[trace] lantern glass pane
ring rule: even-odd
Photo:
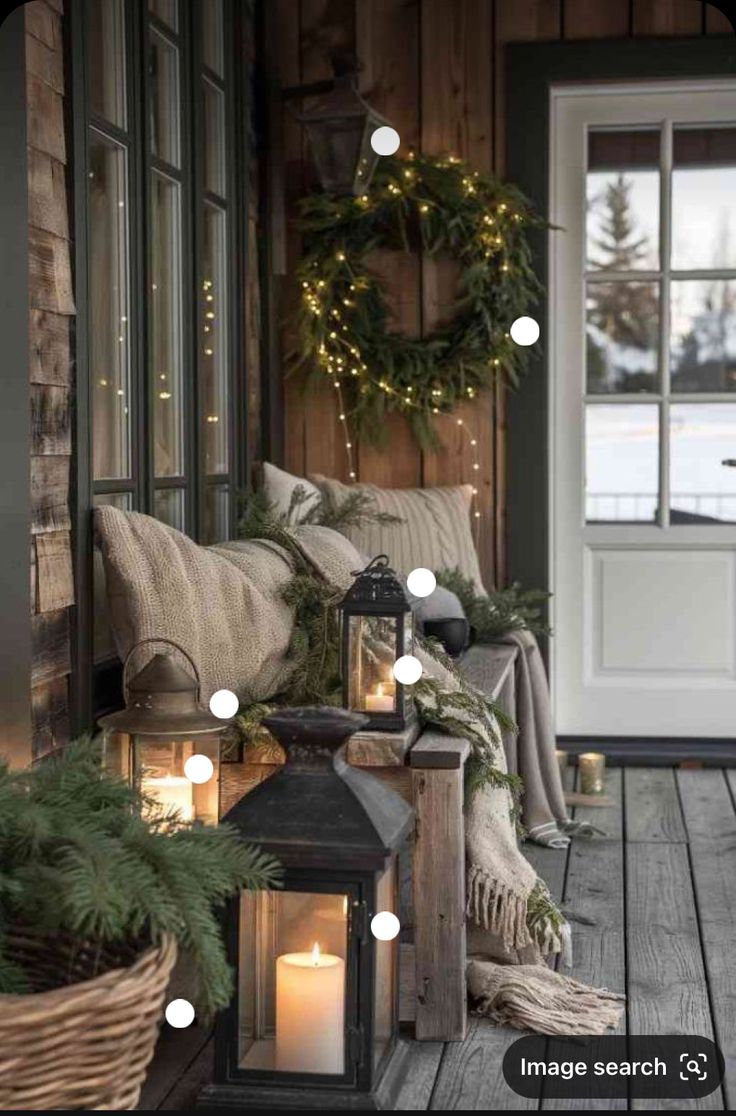
[[[374,615],[350,615],[348,619],[348,704],[350,709],[372,713],[392,713],[397,711],[397,688],[391,669],[398,656],[398,625],[403,622],[403,617]]]
[[[132,736],[132,765],[134,776],[143,793],[154,799],[166,809],[177,809],[182,821],[200,821],[216,825],[218,819],[219,781],[219,750],[220,738],[218,734],[206,734],[192,739]],[[205,756],[212,762],[213,774],[203,782],[192,781],[201,776],[197,769],[207,765],[186,762],[197,756]]]
[[[102,738],[102,765],[105,772],[119,777],[126,780],[130,780],[132,774],[130,766],[130,760],[132,753],[132,741],[130,736],[126,733],[110,730],[106,730]]]
[[[354,115],[341,118],[326,118],[306,123],[306,128],[322,186],[326,191],[340,194],[352,192],[360,155],[364,126],[364,117]]]
[[[375,1039],[374,1044],[374,1071],[378,1067],[391,1042],[395,1029],[398,971],[398,946],[399,940],[398,935],[395,939],[384,941],[375,939],[376,959],[374,998]],[[398,875],[395,857],[377,882],[376,905],[377,912],[388,911],[398,915],[397,879]]]
[[[238,1064],[240,1069],[291,1073],[344,1075],[345,1071],[345,1017],[348,938],[348,895],[299,892],[243,892],[240,906],[238,1000]]]

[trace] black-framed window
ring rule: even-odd
[[[234,535],[237,490],[243,486],[246,430],[244,378],[243,297],[246,167],[240,13],[235,0],[72,0],[72,59],[74,83],[74,163],[77,302],[82,306],[77,332],[78,400],[77,523],[83,526],[93,505],[108,504],[149,514],[208,544]],[[99,668],[114,657],[100,590],[99,560],[93,557],[88,529],[78,545],[80,594],[77,670]],[[91,694],[87,710],[101,707]]]

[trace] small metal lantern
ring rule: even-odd
[[[365,725],[365,718],[333,707],[303,707],[268,716],[263,722],[285,748],[287,765],[240,800],[224,818],[248,842],[277,857],[284,867],[283,887],[277,891],[245,892],[228,907],[224,925],[230,960],[237,970],[237,989],[230,1007],[220,1014],[215,1033],[215,1082],[203,1090],[198,1103],[203,1108],[224,1107],[352,1109],[392,1107],[402,1076],[407,1047],[398,1040],[398,938],[378,940],[371,930],[371,920],[377,912],[398,912],[398,854],[411,828],[412,812],[404,800],[376,779],[347,765],[338,751],[348,736]]]
[[[123,689],[126,705],[125,709],[102,718],[100,723],[104,731],[105,765],[139,785],[141,790],[167,808],[177,809],[182,820],[197,820],[216,824],[219,812],[219,780],[221,735],[230,722],[216,717],[199,705],[200,685],[196,666],[188,653],[172,640],[153,638],[141,641],[133,647],[126,658],[123,670]],[[191,664],[194,678],[169,655],[156,654],[131,681],[127,683],[127,673],[133,654],[143,646],[150,643],[167,644],[175,648]]]
[[[412,610],[403,586],[389,565],[387,555],[378,555],[360,573],[340,604],[342,620],[342,650],[343,707],[369,715],[368,727],[384,731],[402,731],[413,714],[413,706],[404,686],[393,677],[393,665],[397,659],[412,652],[414,632]]]

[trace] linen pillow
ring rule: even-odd
[[[407,574],[419,566],[435,571],[442,568],[458,568],[464,576],[470,578],[479,593],[485,593],[470,525],[471,485],[409,489],[383,489],[371,484],[346,485],[339,481],[319,475],[314,475],[309,478],[334,500],[340,503],[357,487],[371,497],[375,511],[387,512],[400,518],[402,522],[391,524],[368,522],[358,527],[345,529],[345,534],[361,552],[372,556],[386,552],[395,570]]]
[[[319,496],[319,489],[309,480],[291,474],[265,461],[262,465],[262,485],[268,499],[276,508],[279,513],[286,515],[289,511],[292,497],[296,488],[300,486],[307,494],[309,498],[301,507],[301,512],[295,516],[295,522],[299,523]]]

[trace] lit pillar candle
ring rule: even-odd
[[[605,755],[597,753],[585,753],[578,756],[580,771],[580,791],[585,794],[602,794],[604,789]]]
[[[175,808],[179,810],[182,819],[186,821],[192,821],[194,816],[193,803],[193,790],[191,781],[183,776],[165,776],[157,777],[149,776],[142,779],[141,788],[143,793],[157,800],[166,809]]]
[[[316,942],[311,953],[290,953],[277,957],[276,974],[276,1069],[283,1072],[304,1072],[328,1074],[344,1074],[344,1024],[345,962],[334,954],[321,954]]]
[[[369,712],[393,712],[394,706],[394,698],[392,694],[385,692],[383,683],[378,683],[374,692],[370,692],[366,694],[366,710]]]

